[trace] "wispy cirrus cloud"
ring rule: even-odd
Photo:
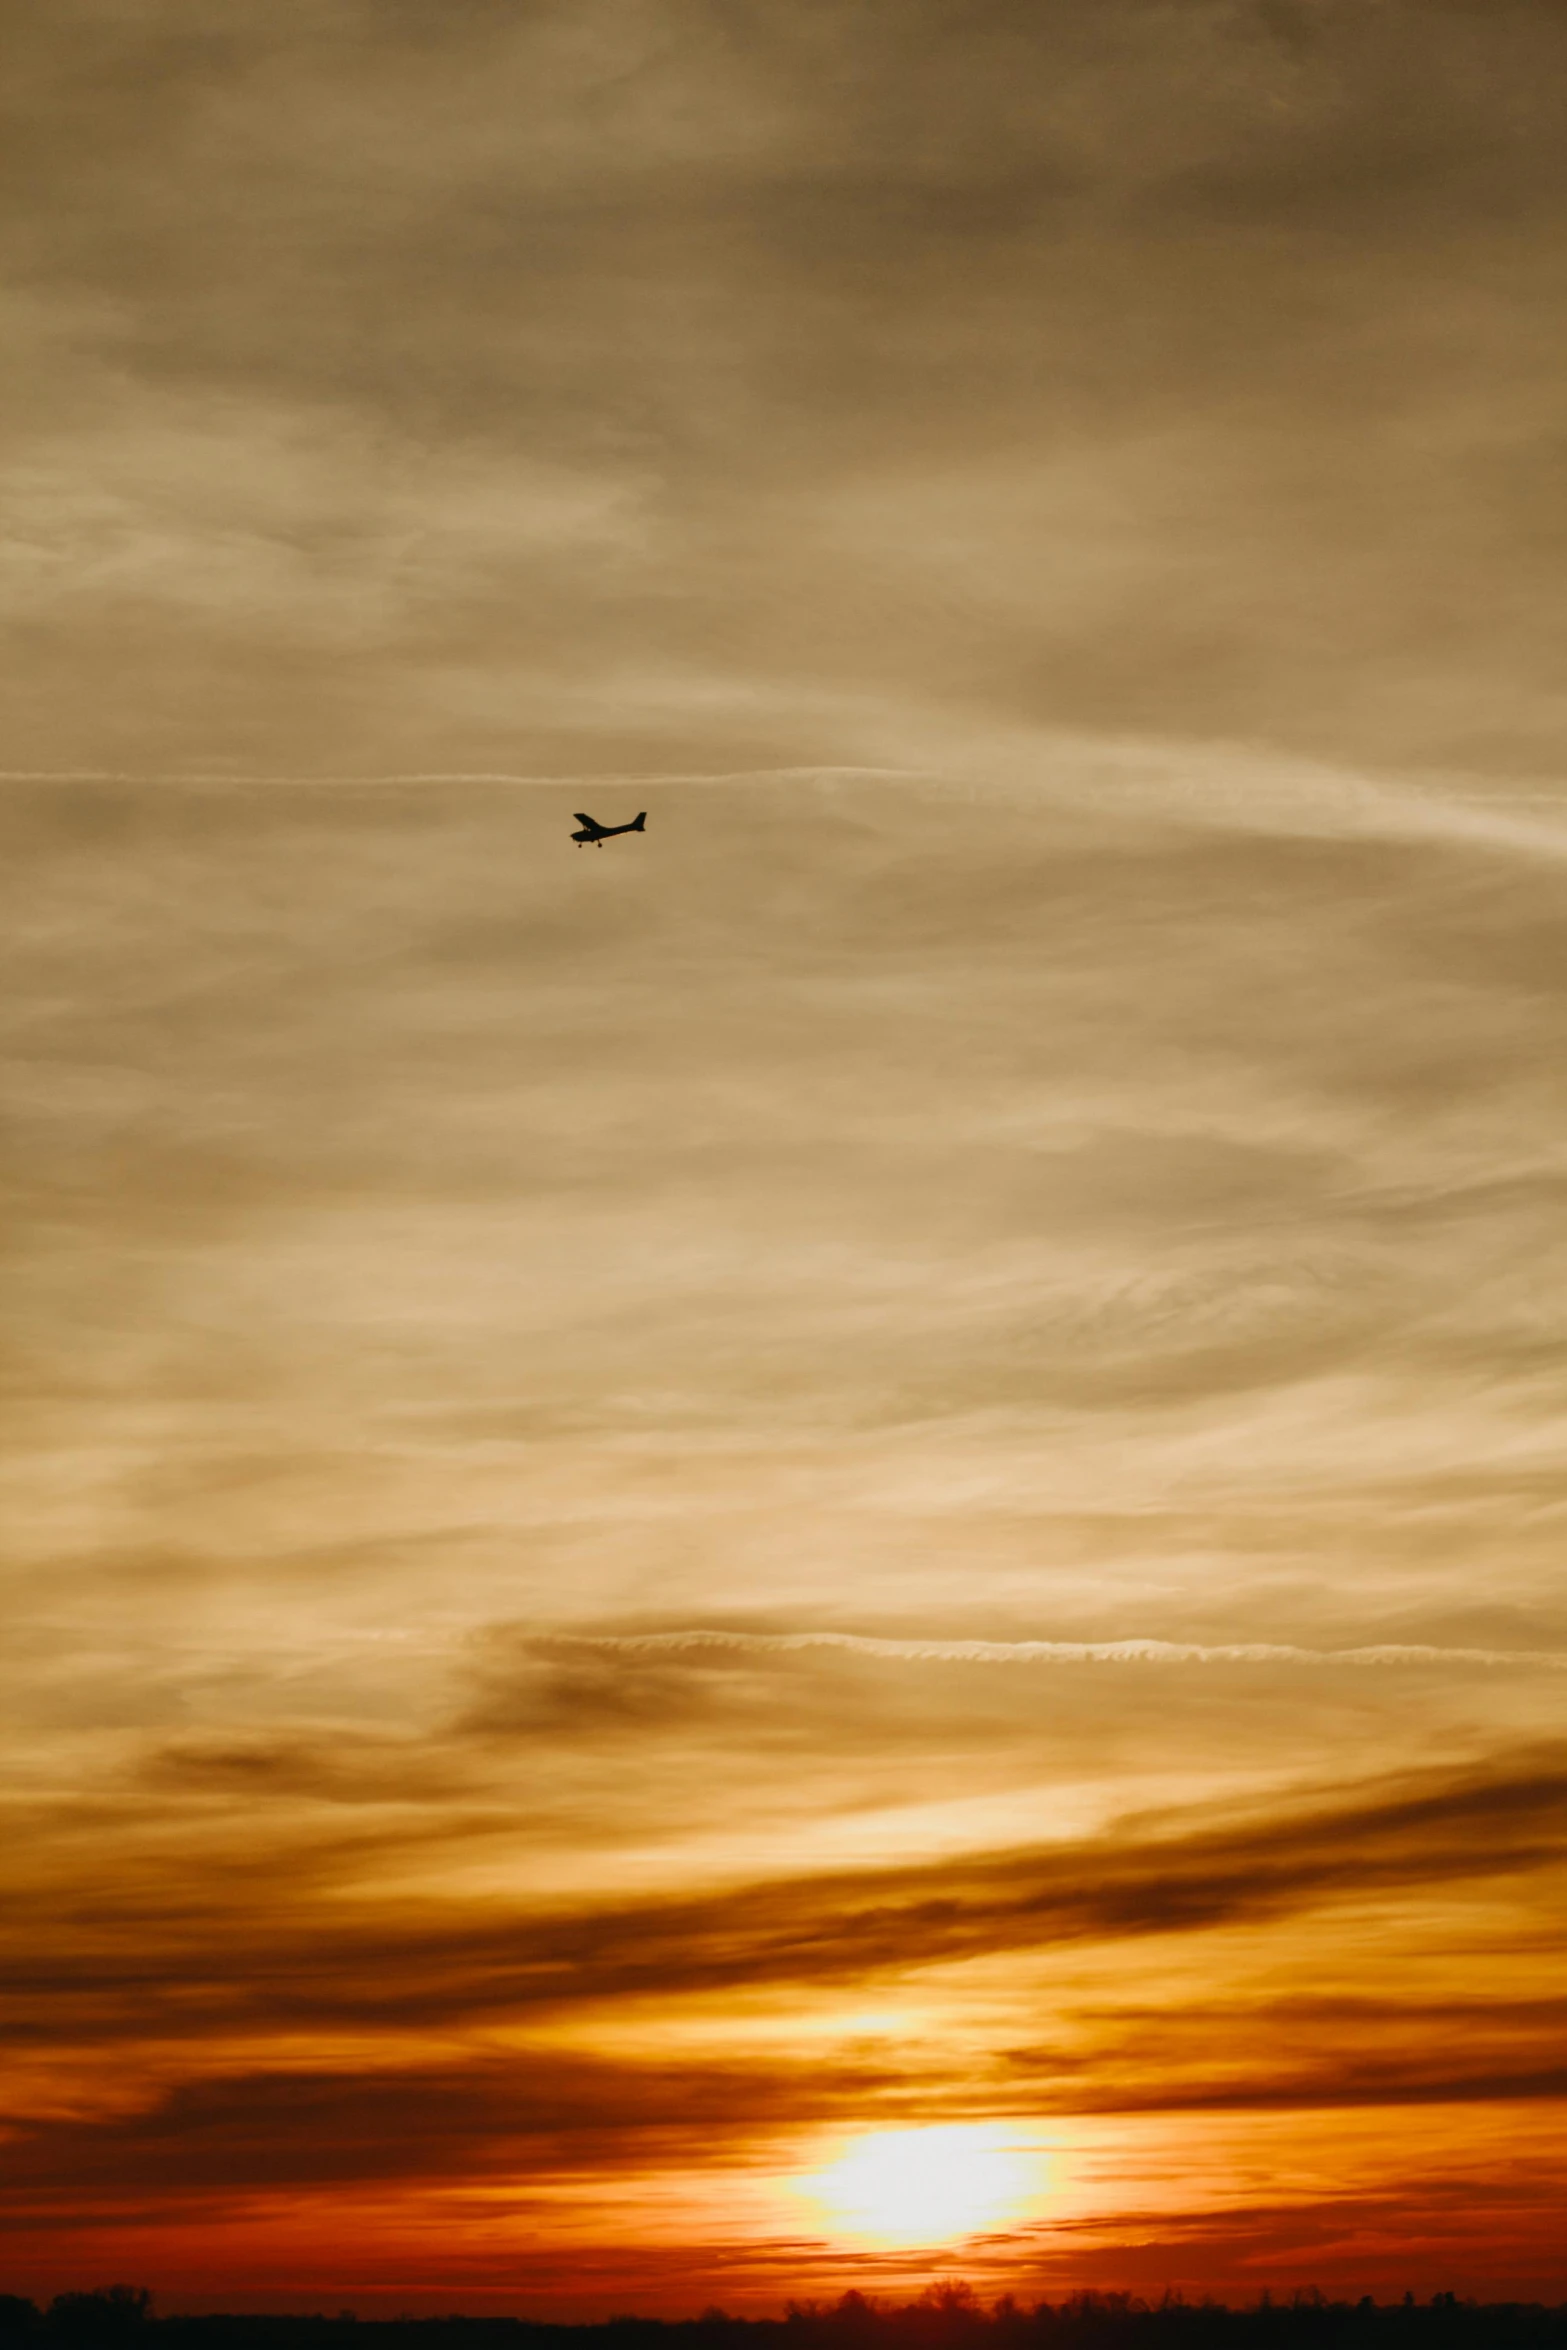
[[[602,0],[126,8],[59,0],[10,42],[0,153],[26,199],[1,210],[0,590],[16,637],[1,787],[4,1517],[17,1562],[0,1662],[18,2113],[13,2192],[40,2179],[59,2260],[170,2283],[273,2253],[324,2302],[414,2256],[514,2292],[519,2212],[618,2308],[669,2284],[672,2231],[770,2291],[802,2289],[837,2258],[745,2196],[812,2133],[931,2115],[1098,2120],[1073,2257],[1143,2260],[1130,2233],[1264,2268],[1357,2223],[1441,2244],[1467,2192],[1474,2274],[1559,2236],[1518,2162],[1555,2181],[1565,1371],[1559,473],[1566,58],[1551,10],[1342,0],[909,0],[898,10]],[[646,836],[582,855],[570,811],[625,803]],[[672,2184],[712,2144],[724,2188]]]
[[[726,1987],[856,1982],[1066,1943],[1188,1933],[1303,1914],[1324,1904],[1525,1875],[1559,1866],[1567,1777],[1559,1749],[1469,1772],[1441,1770],[1356,1792],[1273,1804],[1247,1818],[1187,1821],[1176,1814],[1091,1839],[848,1874],[817,1874],[673,1899],[525,1906],[342,1897],[377,1850],[372,1829],[239,1865],[201,1901],[180,1866],[161,1872],[145,1863],[54,1912],[47,1967],[28,1958],[38,1920],[5,1953],[4,1975],[15,2012],[65,2039],[339,2023],[447,2025],[649,1995],[688,1996]],[[233,1941],[236,1914],[254,1919],[240,1948]],[[414,1826],[413,1849],[438,1829]]]

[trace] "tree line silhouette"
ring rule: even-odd
[[[578,2324],[507,2317],[432,2316],[358,2320],[356,2313],[155,2315],[149,2290],[122,2285],[61,2294],[43,2307],[22,2296],[0,2294],[0,2350],[1075,2350],[1209,2350],[1405,2350],[1567,2350],[1567,2307],[1527,2302],[1478,2303],[1443,2291],[1422,2302],[1411,2293],[1391,2302],[1332,2300],[1313,2287],[1239,2308],[1171,2293],[1153,2301],[1125,2292],[1079,2292],[1057,2302],[1021,2303],[1009,2294],[987,2307],[965,2282],[933,2285],[912,2301],[896,2305],[850,2291],[834,2302],[791,2300],[781,2318],[746,2318],[713,2307],[687,2320],[625,2316]]]

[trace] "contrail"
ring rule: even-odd
[[[306,774],[164,773],[93,769],[57,770],[0,770],[0,784],[107,784],[170,791],[213,791],[238,793],[271,789],[316,789],[349,792],[407,789],[448,785],[553,790],[643,785],[682,787],[830,783],[837,779],[897,782],[917,780],[901,767],[839,764],[779,766],[737,770],[606,770],[536,773],[501,771],[418,771],[363,775]]]
[[[916,732],[923,757],[766,766],[741,770],[603,770],[532,774],[503,771],[407,771],[372,775],[192,773],[175,775],[117,770],[0,770],[0,784],[102,784],[176,792],[214,791],[238,797],[261,791],[310,790],[367,794],[446,787],[515,790],[795,785],[829,794],[842,785],[885,783],[919,795],[1127,820],[1154,817],[1207,829],[1304,837],[1425,839],[1551,862],[1567,862],[1567,783],[1502,793],[1460,774],[1401,779],[1258,752],[1242,744],[1047,734],[993,727],[971,737],[940,712],[922,712]],[[866,717],[851,701],[830,713],[866,729]]]
[[[598,1635],[551,1631],[528,1634],[531,1644],[654,1656],[706,1650],[778,1654],[828,1650],[914,1662],[973,1664],[1213,1664],[1382,1667],[1399,1666],[1465,1665],[1497,1668],[1567,1670],[1567,1652],[1498,1650],[1392,1643],[1326,1650],[1267,1643],[1209,1645],[1142,1638],[1098,1642],[898,1639],[829,1631],[770,1634],[697,1628],[663,1633]]]

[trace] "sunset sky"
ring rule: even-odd
[[[1,2290],[148,2283],[164,2306],[685,2312],[967,2276],[978,2289],[1567,2293],[1566,784],[1567,12],[1524,0],[47,0],[6,28],[3,248],[5,1366]],[[574,809],[647,834],[576,848]]]

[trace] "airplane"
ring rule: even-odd
[[[570,836],[579,844],[586,843],[601,845],[604,839],[620,834],[645,831],[646,811],[640,812],[631,822],[617,826],[604,826],[585,813],[578,811],[576,815],[581,828]]]

